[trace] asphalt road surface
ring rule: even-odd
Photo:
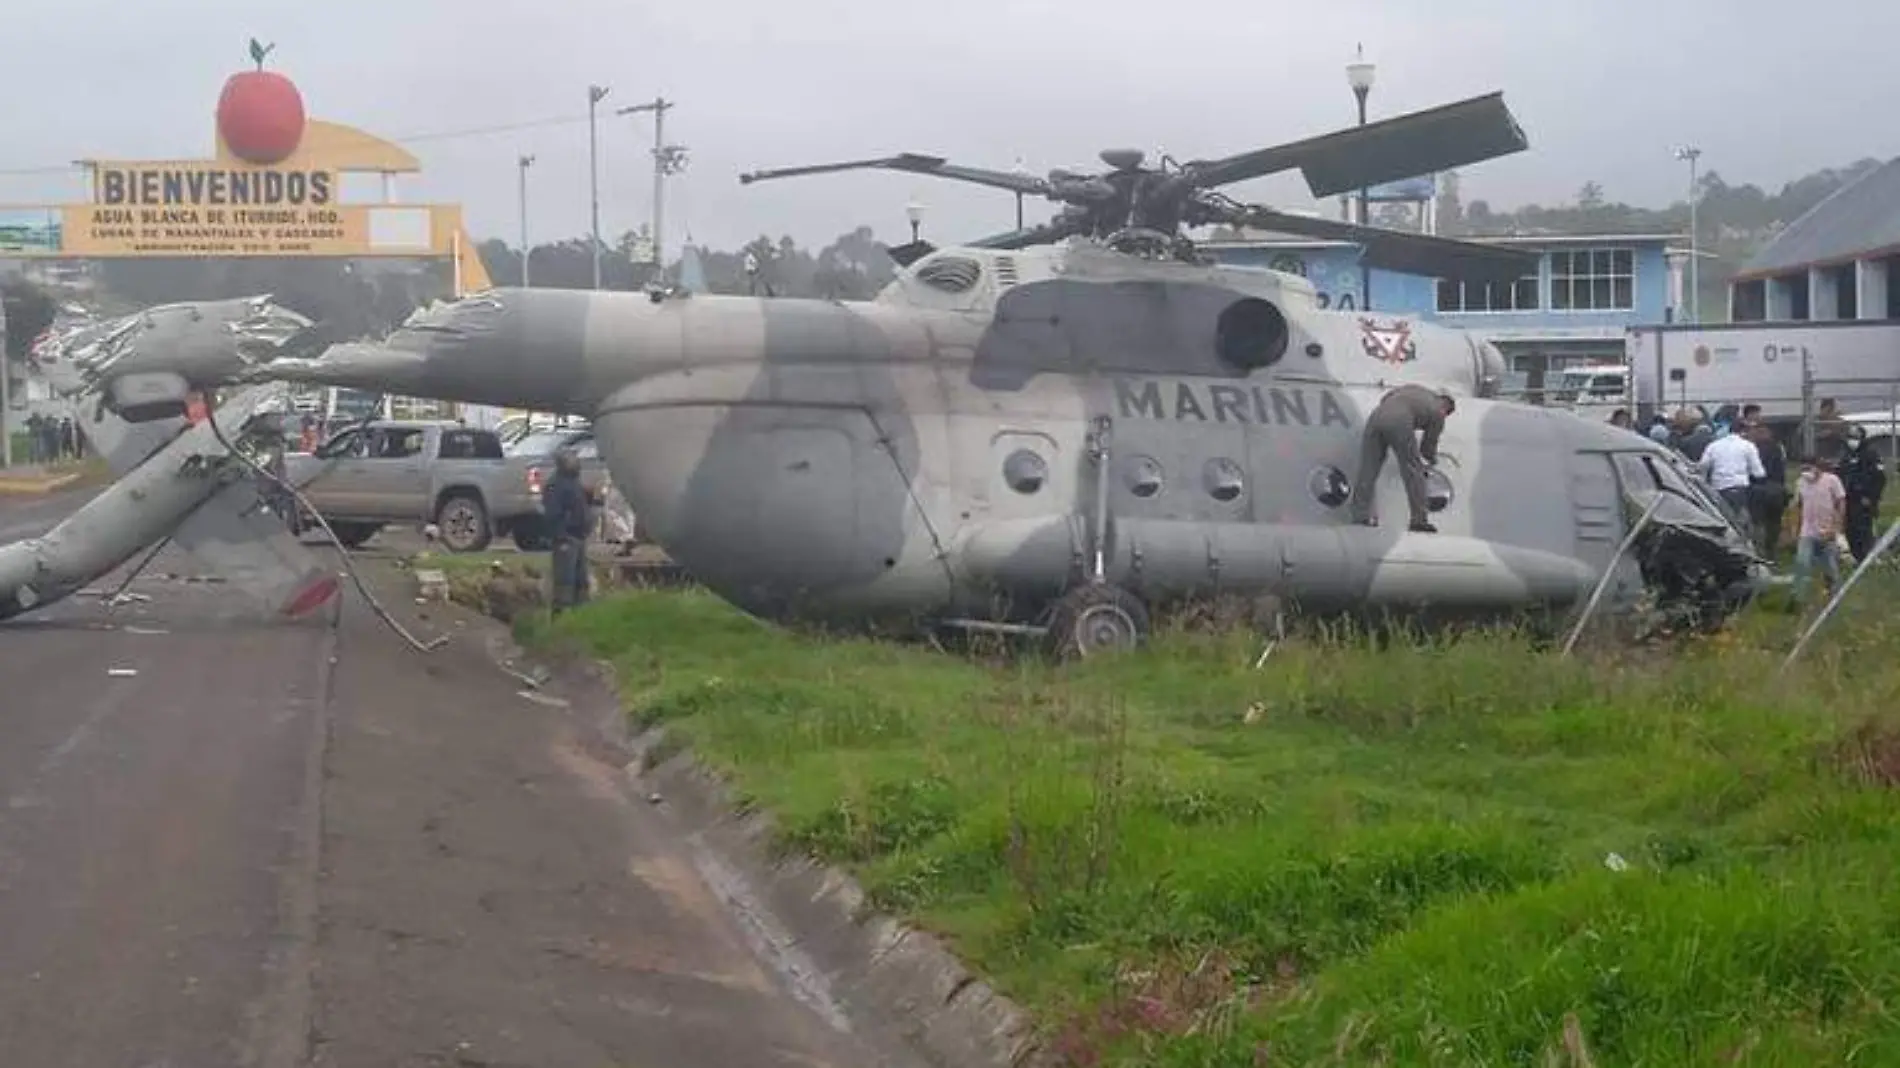
[[[518,1068],[904,1064],[860,1047],[757,952],[657,813],[626,791],[618,768],[624,757],[590,729],[590,714],[530,695],[492,661],[493,625],[448,607],[416,608],[393,570],[371,568],[377,586],[419,632],[454,635],[443,650],[419,655],[383,629],[353,593],[333,618],[300,624],[260,623],[248,602],[220,584],[190,581],[195,564],[166,552],[133,588],[151,600],[111,609],[85,596],[0,627],[0,1063],[48,1068],[213,1068],[221,1065]],[[0,497],[0,532],[9,539],[37,532],[84,497],[23,504]]]

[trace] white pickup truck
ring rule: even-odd
[[[344,428],[311,453],[291,453],[284,458],[287,478],[325,519],[347,547],[361,545],[389,523],[435,523],[443,546],[456,553],[484,550],[496,535],[509,535],[518,522],[539,522],[542,509],[537,486],[530,476],[533,458],[506,456],[496,433],[447,421],[375,421]],[[301,529],[311,521],[301,514],[293,525]]]

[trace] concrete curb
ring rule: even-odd
[[[892,1047],[897,1045],[937,1068],[1044,1068],[1056,1062],[1040,1048],[1031,1016],[975,975],[935,937],[868,909],[862,889],[847,873],[803,856],[780,856],[774,846],[776,821],[767,813],[742,810],[724,779],[689,752],[672,752],[663,727],[632,733],[610,664],[591,661],[559,667],[552,673],[576,708],[601,708],[599,726],[634,755],[625,770],[629,789],[662,809],[680,828],[701,859],[701,872],[754,928],[755,937],[800,987],[800,972],[817,972],[811,985],[842,1011],[852,1030]],[[518,664],[524,653],[511,647],[507,657]]]
[[[965,1068],[1036,1065],[1035,1027],[1027,1014],[971,972],[933,936],[867,910],[862,890],[848,874],[804,857],[774,858],[775,820],[763,812],[741,813],[726,783],[689,753],[675,754],[643,772],[638,769],[665,737],[657,727],[632,739],[643,758],[628,770],[630,778],[661,798],[695,843],[732,867],[760,893],[765,910],[788,930],[796,948],[825,974],[852,1022],[866,1030],[886,1030],[935,1064]]]
[[[82,475],[77,472],[50,478],[26,478],[10,477],[0,473],[0,495],[40,495],[59,491],[77,482]]]

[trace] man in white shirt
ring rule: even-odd
[[[1766,473],[1757,447],[1747,434],[1729,434],[1710,442],[1696,464],[1711,487],[1728,505],[1743,533],[1752,536],[1749,508],[1750,487],[1754,480],[1765,478]]]

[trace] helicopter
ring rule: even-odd
[[[907,265],[875,300],[860,302],[708,295],[655,286],[647,294],[502,288],[424,310],[379,344],[336,344],[315,358],[280,358],[256,375],[588,416],[614,481],[660,546],[710,590],[759,617],[856,625],[888,621],[1039,634],[1068,656],[1134,646],[1150,633],[1155,605],[1212,593],[1268,598],[1318,612],[1402,611],[1464,615],[1575,608],[1597,589],[1622,608],[1645,598],[1717,622],[1760,585],[1759,561],[1725,510],[1656,443],[1615,427],[1488,396],[1501,365],[1495,350],[1459,331],[1318,309],[1310,285],[1284,273],[1212,264],[1181,236],[1182,225],[1216,220],[1355,239],[1372,262],[1445,277],[1515,278],[1527,269],[1521,252],[1294,216],[1225,201],[1214,187],[1296,165],[1319,193],[1515,152],[1525,140],[1498,95],[1217,161],[1144,169],[1135,154],[1107,154],[1108,174],[1025,178],[909,155],[747,175],[749,180],[877,166],[1048,194],[1068,207],[1053,223],[953,247],[899,250]],[[1364,419],[1390,387],[1418,381],[1465,396],[1444,431],[1429,493],[1437,534],[1348,522]],[[1400,507],[1396,476],[1371,488],[1382,513]],[[1653,516],[1627,555],[1620,544],[1645,512]]]

